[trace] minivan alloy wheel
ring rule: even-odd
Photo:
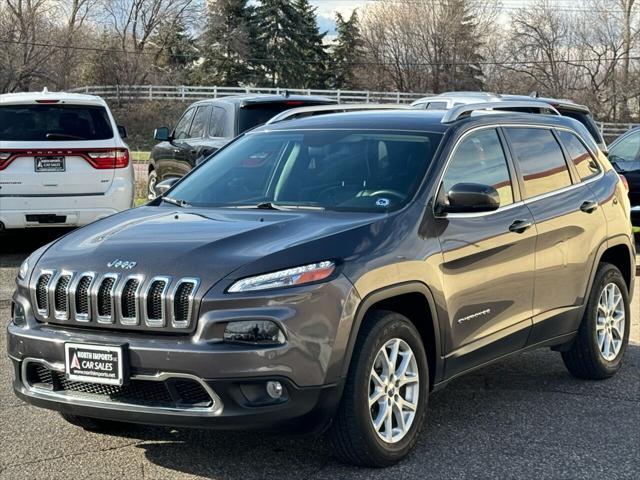
[[[396,443],[403,439],[411,427],[415,419],[419,396],[419,376],[417,362],[411,347],[404,341],[398,338],[393,338],[384,344],[377,353],[370,375],[369,384],[369,404],[371,420],[375,431],[382,440],[388,443]]]
[[[610,361],[616,358],[622,346],[624,337],[626,316],[625,318],[625,308],[622,294],[618,286],[614,283],[608,283],[603,289],[599,298],[596,323],[596,333],[598,346],[602,355],[605,360]]]

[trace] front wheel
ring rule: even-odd
[[[613,265],[606,263],[601,263],[598,268],[582,321],[575,340],[570,349],[562,354],[563,361],[571,374],[577,378],[598,380],[611,377],[619,370],[628,341],[630,328],[630,308],[626,283],[619,269]]]
[[[337,457],[345,463],[369,467],[386,467],[394,464],[406,456],[416,443],[425,416],[429,386],[429,375],[426,354],[420,335],[413,324],[405,317],[397,313],[385,311],[376,311],[367,315],[357,339],[339,410],[329,433]]]

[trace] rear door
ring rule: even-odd
[[[22,196],[75,195],[105,193],[113,182],[115,161],[125,154],[124,149],[117,150],[114,127],[104,106],[96,105],[51,103],[12,104],[0,106],[0,194],[4,196],[13,195]]]
[[[606,221],[593,193],[588,185],[589,178],[600,174],[598,169],[588,176],[590,155],[583,143],[571,132],[544,127],[505,127],[504,131],[520,174],[521,186],[523,197],[533,216],[538,233],[535,254],[535,281],[533,305],[533,329],[528,343],[532,344],[574,331],[577,327],[579,308],[583,304],[587,283],[594,260],[593,256],[600,244],[602,238],[606,238]],[[560,143],[560,135],[565,139],[566,151]],[[578,173],[578,169],[584,173],[584,182]]]

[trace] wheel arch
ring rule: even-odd
[[[420,334],[427,352],[431,387],[441,380],[444,369],[444,362],[442,352],[442,341],[435,300],[433,295],[428,286],[421,282],[415,281],[388,286],[374,291],[365,297],[359,304],[355,314],[345,354],[341,376],[346,376],[353,357],[355,343],[368,312],[374,310],[389,310],[406,316],[414,325]],[[421,318],[423,313],[427,314]]]
[[[633,293],[635,272],[633,267],[635,260],[635,256],[628,237],[624,235],[618,235],[603,242],[598,249],[591,271],[587,290],[584,297],[585,301],[583,307],[586,306],[586,301],[593,286],[598,265],[603,262],[609,263],[615,266],[621,271],[629,292],[630,297]]]

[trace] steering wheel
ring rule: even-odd
[[[406,195],[398,191],[389,189],[380,189],[382,190],[377,190],[368,194],[367,196],[389,196],[394,197],[401,202],[405,200],[406,199]]]

